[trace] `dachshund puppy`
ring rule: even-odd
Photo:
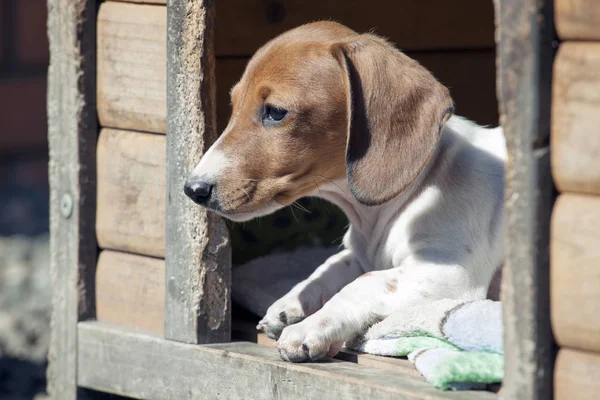
[[[453,102],[448,91],[427,70],[375,34],[359,34],[335,22],[316,22],[290,30],[261,47],[249,62],[240,81],[231,89],[232,113],[228,126],[195,167],[185,186],[185,193],[195,202],[234,221],[244,221],[274,212],[304,196],[317,196],[337,204],[352,222],[343,240],[344,249],[324,262],[313,274],[272,305],[257,327],[277,341],[282,359],[294,362],[310,361],[337,354],[344,343],[365,332],[368,327],[404,307],[443,298],[471,300],[484,298],[494,273],[503,263],[503,186],[506,149],[502,128],[486,129],[453,114]]]

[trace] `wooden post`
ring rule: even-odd
[[[509,156],[506,172],[506,191],[505,195],[506,217],[505,264],[503,276],[502,295],[504,310],[505,375],[501,397],[508,399],[550,399],[552,395],[552,376],[554,356],[549,307],[549,227],[553,196],[549,161],[550,99],[554,32],[551,0],[495,0],[497,33],[497,86],[501,118],[505,131]]]
[[[48,75],[48,133],[50,153],[49,175],[50,183],[50,268],[53,291],[51,333],[48,374],[48,391],[54,399],[68,400],[77,398],[77,321],[94,317],[94,287],[93,283],[97,249],[94,226],[95,214],[95,149],[97,129],[95,98],[96,39],[95,30],[96,2],[92,0],[48,0],[48,32],[50,47],[50,63]]]
[[[215,59],[213,47],[214,37],[215,0],[168,0],[167,5],[167,201],[165,307],[165,338],[188,343],[202,343],[225,342],[230,340],[230,317],[231,257],[228,233],[225,224],[216,214],[207,212],[195,204],[184,195],[183,186],[186,179],[203,154],[216,139],[216,106]]]

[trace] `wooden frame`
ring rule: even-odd
[[[505,371],[503,386],[504,396],[509,399],[544,399],[552,397],[553,344],[549,307],[549,226],[552,207],[553,192],[549,154],[551,84],[554,34],[552,0],[495,0],[497,32],[497,82],[501,121],[505,131],[509,156],[506,171],[505,200],[506,219],[505,262],[502,290],[504,329]]]
[[[231,255],[227,229],[221,218],[197,207],[187,199],[182,189],[188,173],[216,138],[216,93],[213,26],[215,13],[215,4],[214,0],[190,1],[171,0],[167,7],[167,131],[167,197],[165,321],[165,338],[190,343],[203,343],[226,342],[230,340],[230,323]],[[197,235],[198,223],[203,234]]]
[[[49,176],[51,189],[50,196],[50,269],[53,292],[52,301],[53,311],[48,373],[49,391],[57,399],[68,399],[77,397],[77,321],[94,318],[94,271],[96,260],[95,225],[95,147],[97,127],[96,117],[95,84],[96,50],[95,46],[96,4],[91,0],[48,0],[48,29],[51,56],[48,77],[48,132],[50,152]]]
[[[214,58],[214,0],[168,0],[167,77],[167,192],[165,314],[164,337],[87,320],[95,320],[94,292],[97,251],[95,236],[96,145],[97,131],[95,95],[96,59],[96,0],[48,0],[51,59],[48,94],[51,200],[51,272],[54,291],[51,346],[49,358],[49,391],[56,400],[82,398],[79,387],[141,398],[243,397],[270,398],[371,398],[492,399],[496,395],[486,392],[455,393],[438,391],[424,381],[389,370],[345,362],[296,365],[280,361],[274,349],[248,343],[209,344],[230,341],[230,306],[231,270],[229,240],[222,220],[200,211],[182,196],[184,174],[216,138]],[[553,33],[550,1],[496,0],[498,51],[497,55],[499,99],[503,123],[506,129],[510,158],[507,170],[507,271],[504,278],[506,373],[502,396],[512,399],[549,398],[552,392],[553,343],[548,316],[548,235],[552,195],[548,157],[549,107]]]

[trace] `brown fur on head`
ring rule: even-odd
[[[353,194],[359,202],[368,205],[382,204],[404,191],[423,169],[436,147],[440,129],[452,111],[452,103],[448,91],[425,69],[379,37],[369,34],[361,35],[335,22],[319,22],[304,25],[285,33],[260,48],[250,61],[241,79],[232,90],[232,114],[228,126],[194,171],[186,189],[200,181],[210,183],[209,196],[193,199],[233,219],[246,219],[271,212],[317,190],[317,185],[347,177]],[[288,112],[280,122],[262,120],[267,106]],[[209,165],[220,161],[222,166]]]

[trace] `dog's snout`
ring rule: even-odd
[[[186,182],[184,186],[184,193],[192,200],[197,204],[202,205],[206,203],[210,199],[213,189],[213,184],[207,181],[196,180]]]

